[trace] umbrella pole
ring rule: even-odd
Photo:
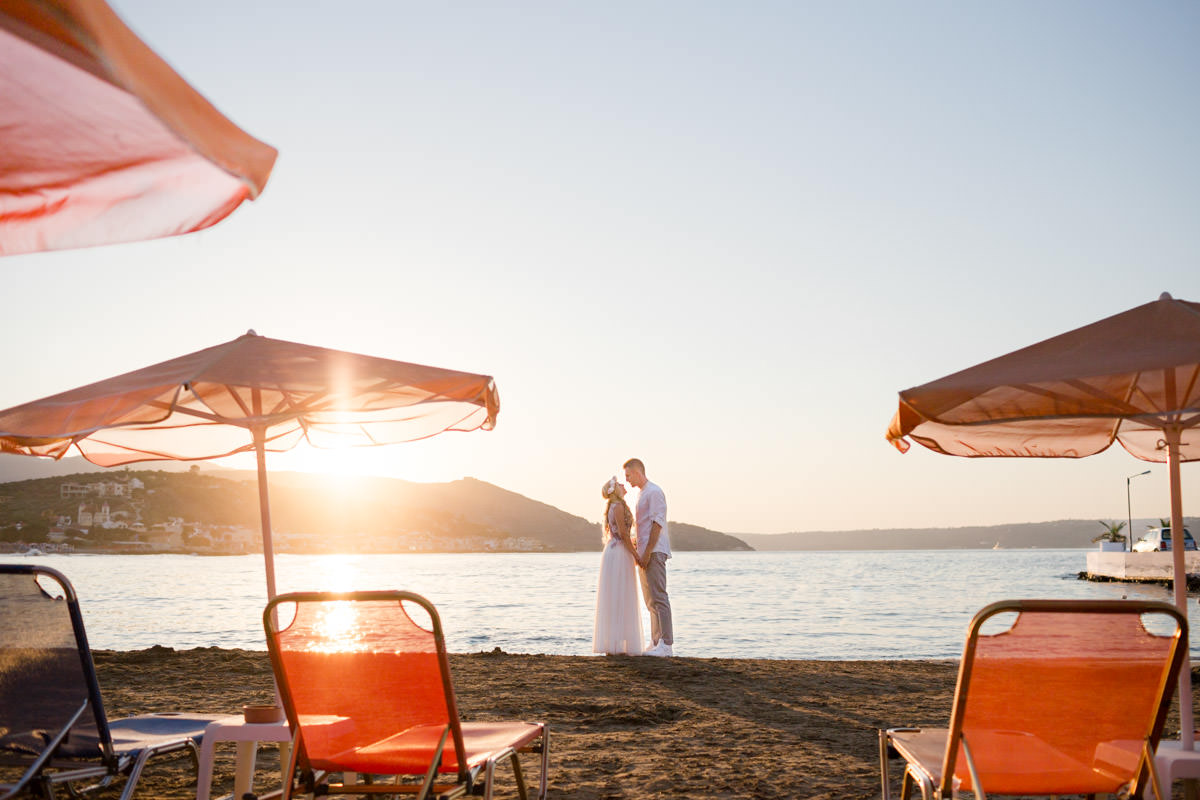
[[[1188,615],[1187,600],[1187,577],[1184,544],[1180,460],[1181,429],[1176,425],[1165,429],[1165,437],[1168,448],[1168,459],[1171,513],[1173,580],[1174,603],[1186,619]],[[1192,703],[1191,670],[1189,652],[1185,650],[1183,664],[1179,674],[1179,687],[1178,692],[1181,726],[1180,741],[1182,750],[1194,750],[1194,723]]]
[[[265,428],[255,427],[252,431],[257,459],[257,477],[260,507],[262,540],[266,574],[268,600],[274,599],[276,595],[276,586],[268,491],[265,457]]]

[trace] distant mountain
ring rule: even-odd
[[[949,528],[878,529],[843,531],[816,531],[775,534],[736,534],[739,538],[759,551],[827,550],[963,549],[999,548],[1071,548],[1096,547],[1092,540],[1104,530],[1097,520],[1061,520],[1044,522]],[[1140,536],[1150,524],[1157,525],[1157,519],[1134,519],[1133,535]]]
[[[386,494],[395,513],[408,517],[416,516],[429,521],[440,520],[446,531],[467,528],[507,536],[522,536],[538,540],[552,551],[583,551],[599,549],[601,538],[600,524],[480,480],[467,478],[447,483],[424,484],[384,478],[366,478],[353,481],[371,494]],[[308,498],[325,487],[329,479],[319,475],[287,472],[271,476],[272,514],[294,527],[302,525],[313,514]],[[693,525],[670,521],[672,547],[681,550],[752,550],[745,542],[732,536]],[[228,473],[253,479],[253,473]]]
[[[5,453],[0,455],[0,484],[33,479],[101,472],[113,472],[115,468],[104,468],[93,464],[80,457],[67,457],[57,461],[48,458],[17,455]],[[176,472],[187,471],[190,467],[190,462],[167,462],[133,465],[128,469],[150,469]]]
[[[672,549],[683,551],[747,551],[755,549],[741,538],[690,524],[668,521]]]

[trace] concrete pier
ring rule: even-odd
[[[1091,551],[1087,553],[1086,572],[1080,575],[1089,580],[1139,582],[1170,584],[1172,576],[1172,552],[1160,552],[1136,553],[1105,551]],[[1184,555],[1189,589],[1200,584],[1200,551],[1185,551]]]

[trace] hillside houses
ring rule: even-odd
[[[49,511],[44,515],[55,520],[46,533],[46,542],[56,544],[70,542],[89,549],[147,552],[179,551],[185,547],[184,535],[185,521],[180,517],[169,517],[164,521],[147,525],[143,519],[141,494],[146,489],[143,481],[135,477],[126,477],[121,479],[86,482],[64,482],[59,484],[59,500],[80,500],[72,515]]]
[[[135,477],[120,481],[101,481],[86,483],[65,482],[59,485],[61,498],[94,496],[101,497],[117,497],[132,498],[135,492],[145,489],[144,484],[140,479]]]

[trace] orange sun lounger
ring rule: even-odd
[[[495,764],[510,759],[520,797],[527,798],[518,752],[540,752],[540,798],[545,799],[548,775],[548,731],[542,722],[460,722],[439,616],[430,601],[408,591],[285,594],[271,600],[263,614],[273,671],[296,744],[284,783],[286,800],[295,792],[370,794],[416,793],[419,798],[480,793],[492,798]],[[345,774],[340,783],[325,779],[336,772]]]
[[[1187,643],[1187,622],[1173,605],[1148,601],[1009,600],[986,606],[971,621],[958,676],[949,728],[895,728],[879,731],[883,800],[890,800],[889,756],[896,754],[906,762],[900,795],[907,800],[917,784],[926,800],[949,800],[955,791],[972,792],[980,800],[988,795],[1081,795],[1114,794],[1139,799],[1149,783],[1158,800],[1163,798],[1153,761]]]

